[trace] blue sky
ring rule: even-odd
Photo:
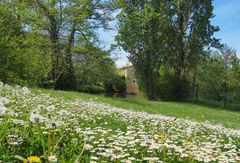
[[[214,25],[218,25],[220,27],[220,31],[215,34],[215,37],[220,38],[222,43],[225,43],[234,48],[237,49],[239,55],[240,49],[240,0],[215,0],[214,3],[214,11],[215,17],[212,21],[212,22]]]
[[[234,48],[237,49],[239,55],[240,51],[240,0],[214,0],[213,5],[214,3],[214,10],[215,18],[212,19],[212,23],[219,26],[220,27],[220,31],[216,33],[215,32],[215,37],[221,39],[221,43],[225,43]],[[116,42],[114,42],[114,37],[117,33],[117,31],[108,31],[100,30],[98,31],[100,39],[101,40],[103,41],[103,46],[108,47],[112,44]],[[120,67],[126,65],[128,62],[127,58],[127,54],[123,51],[119,51],[117,54],[118,59],[116,62],[117,66]]]

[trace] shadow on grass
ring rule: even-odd
[[[200,99],[202,100],[200,100],[197,102],[193,100],[190,100],[189,103],[194,104],[200,106],[207,107],[211,109],[218,110],[230,111],[235,112],[240,112],[240,104],[227,104],[227,107],[225,108],[224,109],[223,102],[220,102],[208,100]]]
[[[159,107],[173,108],[177,107],[173,105],[177,105],[182,106],[184,105],[190,107],[200,107],[198,106],[206,107],[210,109],[227,111],[236,112],[240,113],[240,105],[238,104],[228,104],[226,109],[223,107],[223,103],[214,101],[200,99],[198,103],[193,100],[189,100],[185,102],[167,101],[149,101],[145,99],[132,98],[127,96],[117,96],[106,94],[99,94],[96,96],[101,96],[103,97],[103,101],[112,103],[119,106],[119,107],[123,105],[119,104],[119,103],[123,102],[126,106],[129,105],[134,105],[138,106],[142,108],[145,107],[149,107],[150,105],[156,108]],[[93,98],[92,96],[97,95],[95,94],[88,94],[79,92],[71,91],[58,91],[45,89],[41,89],[42,94],[43,93],[49,93],[52,95],[60,97],[64,96],[65,98],[70,99],[78,98],[79,97],[84,99]],[[38,89],[34,88],[33,87],[32,91],[39,94]]]
[[[219,102],[203,100],[199,100],[199,102],[198,103],[192,100],[192,101],[179,102],[173,101],[155,101],[141,100],[124,98],[114,97],[110,97],[112,100],[121,101],[127,104],[131,104],[142,107],[148,107],[149,105],[157,107],[167,107],[166,109],[170,107],[175,108],[176,106],[174,105],[182,106],[180,105],[184,106],[184,105],[188,107],[204,107],[215,110],[219,110],[226,111],[235,112],[239,113],[240,111],[240,105],[234,104],[228,104],[226,109],[222,106],[224,105]]]
[[[142,100],[132,99],[125,98],[115,97],[108,97],[106,98],[111,98],[113,100],[121,101],[125,103],[132,104],[140,106],[147,106],[147,103],[145,102],[149,102],[147,100],[143,102]]]

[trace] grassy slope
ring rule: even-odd
[[[188,103],[166,102],[160,102],[141,100],[137,100],[120,98],[110,97],[106,97],[102,95],[95,95],[73,92],[69,92],[49,90],[42,89],[41,92],[44,93],[48,93],[52,96],[57,97],[63,97],[69,99],[81,98],[85,100],[94,99],[95,101],[108,103],[114,106],[137,111],[144,111],[153,114],[162,114],[175,117],[182,118],[187,118],[198,121],[210,121],[214,123],[218,123],[222,124],[226,127],[240,129],[240,112],[227,111],[220,108],[214,107],[209,107],[201,105],[194,104]],[[40,93],[39,89],[32,89],[32,91],[36,93]]]

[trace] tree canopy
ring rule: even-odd
[[[158,0],[148,1],[134,1],[118,0],[122,10],[118,17],[119,17],[119,33],[116,38],[120,46],[121,46],[130,54],[129,59],[133,64],[143,89],[147,94],[150,99],[155,99],[156,93],[157,81],[159,77],[159,69],[163,64],[174,70],[176,78],[175,88],[176,100],[185,100],[189,95],[187,76],[189,71],[205,56],[205,52],[211,47],[220,47],[220,43],[219,40],[213,37],[214,32],[219,31],[219,27],[216,27],[211,24],[211,19],[214,18],[212,1],[173,0],[167,1]]]

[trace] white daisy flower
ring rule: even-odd
[[[30,121],[33,123],[43,123],[45,120],[46,119],[42,116],[38,114],[30,114]]]
[[[68,111],[63,109],[64,110],[59,111],[58,114],[62,116],[68,116],[69,114],[69,112]]]
[[[48,157],[48,161],[51,163],[54,163],[58,161],[58,160],[57,156],[53,155],[52,155]]]
[[[31,93],[29,89],[27,87],[23,87],[22,89],[24,94],[27,95],[29,95]]]
[[[51,112],[55,110],[56,109],[54,105],[51,105],[46,108],[47,110],[47,111]]]

